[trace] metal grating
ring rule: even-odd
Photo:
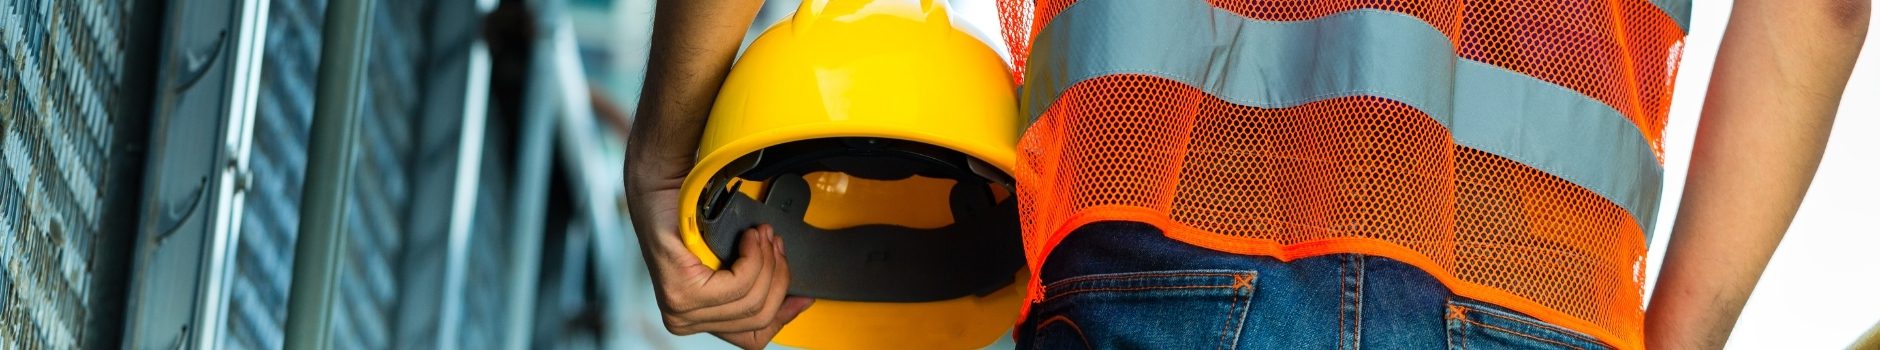
[[[134,1],[116,0],[55,1],[49,0],[0,0],[0,130],[0,214],[0,348],[77,348],[86,322],[95,241],[101,224],[108,150],[112,149],[112,115],[118,96],[124,57],[123,33]]]

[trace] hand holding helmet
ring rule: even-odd
[[[812,299],[785,297],[790,277],[780,241],[772,236],[768,227],[751,228],[736,245],[740,255],[749,257],[719,270],[705,265],[681,242],[678,224],[679,188],[689,169],[705,115],[744,34],[743,26],[751,21],[762,2],[661,1],[646,84],[629,142],[626,178],[629,215],[654,286],[665,328],[676,335],[710,333],[742,348],[762,348],[787,323],[808,307]]]
[[[780,329],[762,328],[748,337],[719,335],[743,347],[760,346],[773,335],[781,345],[822,349],[868,349],[913,345],[937,348],[979,348],[1008,333],[1022,301],[1025,270],[1010,176],[1019,132],[1023,127],[1010,70],[993,48],[948,16],[945,1],[895,0],[806,0],[794,15],[754,40],[722,82],[671,81],[650,70],[647,81],[682,85],[694,92],[717,88],[713,105],[683,108],[683,117],[710,113],[699,130],[672,118],[642,119],[635,129],[632,167],[635,224],[640,230],[670,329],[679,333],[700,331],[686,322],[700,322],[717,330],[794,322]],[[663,91],[647,90],[643,104],[691,103],[659,100],[658,94],[688,92],[665,85]],[[753,289],[742,296],[723,289],[714,275]],[[804,310],[785,294],[819,298],[816,308]],[[769,285],[746,274],[770,274]],[[678,145],[696,146],[696,153],[672,149]],[[719,310],[749,311],[742,315]]]
[[[715,270],[703,264],[679,242],[674,208],[677,203],[677,181],[669,181],[676,186],[647,192],[629,190],[634,202],[631,209],[636,231],[650,233],[642,241],[643,255],[653,279],[664,324],[670,332],[680,335],[710,332],[742,348],[761,348],[790,320],[807,308],[813,299],[800,297],[785,297],[790,276],[781,241],[767,225],[746,230],[737,248],[742,257],[727,268]]]

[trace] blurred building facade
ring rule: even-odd
[[[294,290],[297,234],[302,218],[310,155],[336,150],[312,148],[313,115],[324,103],[317,95],[329,0],[0,0],[0,219],[0,348],[192,348],[279,349],[291,331],[288,301]],[[363,97],[344,225],[346,237],[329,335],[334,347],[352,349],[431,348],[725,348],[708,334],[677,338],[664,331],[622,207],[623,116],[596,118],[590,97],[630,110],[637,103],[653,16],[653,0],[376,0],[369,14],[370,29]],[[747,37],[755,36],[796,9],[798,0],[769,0]],[[955,8],[990,12],[989,1],[956,1]]]
[[[79,345],[86,325],[94,276],[91,266],[105,229],[109,201],[121,198],[107,193],[112,179],[111,161],[115,148],[126,142],[112,125],[122,117],[115,108],[125,90],[120,87],[125,69],[127,32],[137,1],[78,1],[22,0],[0,2],[0,115],[0,179],[0,252],[0,313],[0,348],[27,348],[30,344],[60,349]]]
[[[0,349],[191,348],[276,349],[284,347],[294,315],[286,307],[294,286],[296,240],[302,217],[309,155],[333,150],[312,148],[313,112],[327,102],[317,99],[328,0],[0,0],[0,223]],[[371,9],[369,46],[359,126],[343,231],[347,237],[331,312],[331,345],[349,349],[435,348],[498,349],[620,346],[618,285],[599,277],[619,273],[625,262],[617,159],[620,142],[589,111],[585,76],[567,22],[566,0],[377,0]],[[486,27],[485,16],[504,9],[514,23]],[[500,36],[521,38],[497,45],[485,38]]]
[[[255,124],[254,147],[249,166],[257,178],[268,179],[248,193],[239,234],[234,281],[229,297],[229,313],[225,344],[231,348],[268,349],[281,347],[294,248],[308,153],[308,143],[325,1],[321,0],[273,0],[269,12]],[[388,348],[392,342],[392,317],[400,285],[395,272],[401,245],[409,235],[401,219],[411,204],[411,178],[422,60],[425,52],[424,11],[436,1],[381,1],[373,13],[372,36],[361,129],[347,226],[349,231],[347,265],[341,281],[341,307],[336,308],[335,344],[350,349]]]

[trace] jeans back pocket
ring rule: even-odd
[[[1255,289],[1254,284],[1257,274],[1249,271],[1217,270],[1185,270],[1087,275],[1068,278],[1045,285],[1044,299],[1033,307],[1030,317],[1020,332],[1020,348],[1043,349],[1113,349],[1120,348],[1207,349],[1230,348],[1237,338]]]
[[[1593,337],[1544,322],[1528,316],[1484,303],[1466,299],[1452,298],[1448,303],[1447,325],[1449,348],[1453,350],[1543,349],[1571,349],[1580,350],[1611,349]]]

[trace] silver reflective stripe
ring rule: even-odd
[[[1656,216],[1664,171],[1636,126],[1608,105],[1572,90],[1490,64],[1469,60],[1460,60],[1456,69],[1456,97],[1453,121],[1448,127],[1456,143],[1511,159],[1561,178],[1598,194],[1632,213],[1649,240]]]
[[[1488,64],[1457,58],[1448,37],[1418,18],[1393,11],[1358,9],[1305,21],[1260,21],[1215,8],[1199,0],[1168,1],[1082,0],[1060,13],[1038,34],[1032,50],[1022,107],[1034,120],[1067,88],[1088,79],[1117,74],[1140,74],[1166,78],[1192,86],[1231,103],[1264,108],[1285,108],[1336,97],[1379,96],[1412,106],[1450,129],[1456,143],[1526,164],[1593,191],[1632,213],[1643,229],[1650,230],[1656,210],[1663,171],[1637,127],[1614,108],[1574,90]]]
[[[1356,10],[1307,21],[1287,22],[1257,21],[1213,7],[1200,0],[1157,1],[1087,0],[1074,4],[1054,18],[1036,38],[1029,63],[1024,103],[1034,120],[1048,102],[1076,82],[1104,75],[1136,73],[1163,77],[1186,83],[1233,103],[1272,108],[1297,105],[1334,97],[1365,95],[1385,97],[1412,105],[1432,116],[1449,116],[1453,90],[1438,88],[1450,85],[1456,60],[1449,38],[1416,17],[1378,10]]]
[[[1691,0],[1649,0],[1649,2],[1656,6],[1669,17],[1682,29],[1688,32],[1692,6]],[[1638,1],[1636,0],[1624,0],[1627,1]]]

